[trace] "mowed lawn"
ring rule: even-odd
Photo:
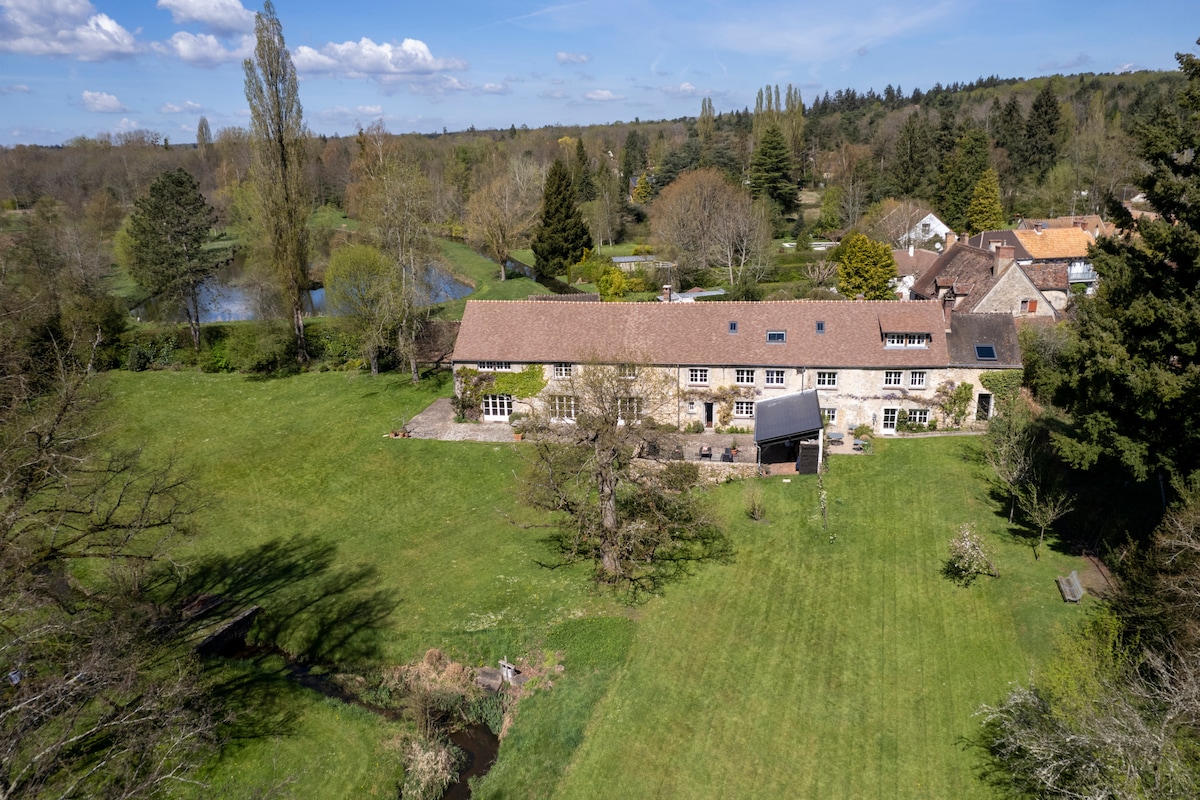
[[[976,731],[978,705],[999,700],[1010,682],[1025,680],[1051,650],[1056,631],[1083,617],[1090,600],[1077,607],[1061,603],[1052,579],[1081,564],[1048,546],[1037,563],[1027,544],[1013,538],[965,438],[881,441],[874,456],[833,456],[827,476],[829,531],[822,530],[815,476],[724,484],[710,494],[714,514],[727,525],[738,552],[734,564],[708,566],[631,612],[589,589],[586,569],[543,570],[542,530],[521,525],[539,519],[516,502],[519,445],[384,439],[384,433],[450,389],[446,380],[412,388],[402,376],[326,373],[263,381],[234,375],[111,373],[110,434],[124,444],[145,441],[150,457],[174,456],[191,472],[207,505],[196,516],[197,537],[176,552],[185,570],[215,555],[249,559],[263,543],[315,541],[333,548],[329,571],[372,573],[362,583],[391,597],[395,609],[372,635],[382,659],[404,662],[435,646],[475,664],[558,647],[552,632],[580,617],[634,618],[623,626],[578,629],[606,644],[605,655],[579,661],[566,646],[566,672],[519,710],[496,768],[479,789],[484,797],[989,797],[992,791],[977,779],[978,758],[962,741]],[[246,742],[205,774],[227,796],[252,793],[285,773],[304,772],[287,790],[299,797],[350,797],[385,793],[396,775],[388,725],[313,697],[298,700],[296,727],[290,734]],[[1003,577],[961,589],[939,574],[951,534],[971,520],[993,548]],[[743,492],[751,482],[764,491],[768,522],[753,522],[745,516]],[[270,614],[285,616],[306,590],[261,599]]]
[[[514,475],[522,466],[512,444],[454,443],[385,437],[386,433],[450,390],[448,375],[414,389],[403,376],[332,372],[269,380],[191,372],[111,373],[108,378],[112,391],[110,433],[124,445],[145,442],[151,458],[174,457],[191,474],[206,506],[195,516],[196,538],[177,548],[176,556],[186,567],[214,555],[237,557],[269,542],[314,542],[335,549],[329,573],[369,570],[375,574],[358,589],[386,592],[395,608],[376,636],[384,659],[404,662],[434,646],[476,661],[514,655],[554,623],[595,607],[609,609],[613,604],[591,596],[583,569],[548,571],[535,563],[548,554],[540,542],[544,530],[521,527],[531,516],[515,499]],[[266,610],[288,615],[296,597],[280,597],[281,608],[271,609],[272,596],[262,601]]]
[[[1054,632],[1086,612],[1061,602],[1052,578],[1080,565],[1075,559],[1051,551],[1036,563],[1028,546],[1011,539],[980,479],[979,467],[966,458],[975,442],[965,438],[881,442],[876,456],[834,456],[827,479],[830,535],[821,528],[815,477],[761,480],[770,522],[757,524],[744,517],[742,485],[723,486],[715,499],[728,520],[739,552],[735,565],[709,568],[645,608],[628,661],[593,714],[583,741],[554,797],[664,797],[960,798],[993,796],[977,778],[978,756],[963,744],[978,728],[973,713],[981,703],[999,701],[1010,682],[1025,680],[1052,645]],[[974,521],[994,547],[1002,577],[963,589],[940,576],[948,541],[959,522]]]

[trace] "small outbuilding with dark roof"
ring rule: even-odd
[[[822,433],[824,425],[818,392],[814,389],[779,396],[757,402],[755,410],[754,441],[759,450],[759,463],[796,463],[797,473],[812,474],[818,470],[823,448]]]

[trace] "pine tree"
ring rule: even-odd
[[[929,196],[932,149],[928,130],[919,113],[913,112],[905,121],[900,130],[894,145],[893,157],[888,167],[888,178],[897,195],[901,197],[925,197]]]
[[[575,201],[575,193],[569,170],[562,161],[556,159],[549,170],[544,189],[541,221],[535,232],[532,247],[535,257],[535,270],[543,277],[555,277],[582,258],[584,250],[592,247],[592,240]]]
[[[628,193],[631,189],[632,182],[640,175],[646,165],[646,142],[638,133],[636,129],[631,129],[627,135],[622,155],[621,168],[621,176],[625,192]]]
[[[1048,80],[1034,100],[1026,125],[1023,147],[1021,151],[1023,172],[1039,180],[1053,167],[1058,158],[1061,145],[1061,112],[1052,81]]]
[[[128,260],[127,266],[131,275],[144,290],[168,303],[179,303],[184,307],[196,352],[200,351],[201,286],[215,274],[220,264],[220,252],[205,248],[216,221],[216,212],[205,200],[194,177],[183,168],[161,174],[152,184],[147,195],[138,199],[127,226],[128,246],[122,248]]]
[[[1017,95],[1013,93],[997,115],[994,122],[993,139],[997,147],[1003,148],[1008,151],[1011,157],[1019,156],[1023,141],[1026,123]]]
[[[970,233],[1002,229],[1006,223],[1001,200],[998,174],[994,168],[987,168],[976,184],[967,212],[967,227]]]
[[[576,140],[575,154],[573,165],[573,181],[576,193],[577,201],[581,203],[593,200],[596,196],[596,188],[594,183],[587,154],[581,138]]]
[[[788,147],[778,126],[770,124],[764,131],[752,157],[749,169],[749,176],[751,193],[757,198],[766,198],[776,203],[785,214],[796,207],[796,187],[790,176],[792,169],[792,162]]]
[[[963,135],[946,161],[939,183],[938,206],[941,218],[954,230],[961,231],[967,226],[967,209],[978,181],[988,167],[988,143],[986,134],[978,129],[972,129]]]

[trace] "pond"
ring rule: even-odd
[[[246,272],[243,259],[239,257],[221,269],[213,279],[201,287],[202,311],[200,321],[204,323],[240,321],[257,319],[258,315],[253,293],[245,284]],[[426,266],[426,280],[430,288],[432,305],[468,296],[474,290],[439,265]],[[134,315],[140,320],[172,322],[182,322],[186,320],[182,306],[161,303],[154,297],[133,310]],[[310,316],[325,313],[325,291],[322,286],[305,291],[305,307]]]

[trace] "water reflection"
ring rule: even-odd
[[[200,288],[202,310],[200,319],[201,323],[241,321],[258,319],[259,304],[254,290],[247,285],[243,258],[238,258],[220,270],[214,278]],[[426,279],[430,288],[431,304],[463,298],[474,290],[439,266],[430,264],[427,268]],[[167,322],[185,322],[186,317],[182,306],[162,303],[153,297],[135,309],[134,313],[139,319]],[[305,291],[305,307],[308,314],[317,315],[325,313],[325,291],[323,287]]]

